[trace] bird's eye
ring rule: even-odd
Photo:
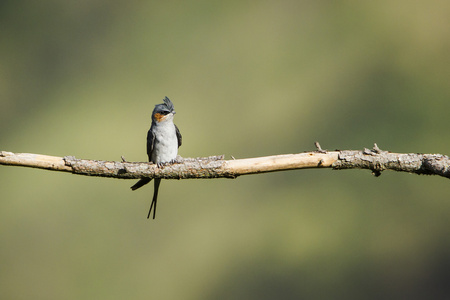
[[[166,115],[170,113],[169,111],[165,110],[161,112],[161,114]]]

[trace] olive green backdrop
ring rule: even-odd
[[[177,113],[175,120],[183,135],[180,156],[191,157],[223,154],[240,158],[314,150],[314,140],[327,149],[361,149],[377,143],[382,150],[450,154],[450,3],[446,1],[224,1],[110,1],[102,0],[62,1],[0,1],[0,150],[104,160],[146,161],[145,142],[152,109],[167,95],[174,103]],[[153,190],[152,185],[132,193],[129,188],[135,181],[85,177],[41,170],[0,166],[0,299],[401,299],[443,299],[449,297],[450,255],[450,181],[442,178],[385,172],[377,179],[367,171],[302,170],[241,177],[237,179],[162,181],[156,221],[146,219]]]

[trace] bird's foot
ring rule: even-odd
[[[157,163],[157,167],[160,168],[164,167],[164,166],[173,164],[182,163],[183,161],[183,160],[180,156],[176,156],[178,157],[167,162],[161,162]]]
[[[176,158],[171,161],[171,164],[179,164],[184,162],[184,159],[180,156],[178,155]]]

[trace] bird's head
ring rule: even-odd
[[[152,115],[152,120],[157,123],[165,122],[168,121],[173,120],[173,117],[176,112],[175,112],[173,104],[169,98],[167,97],[166,97],[162,100],[165,102],[161,104],[157,104],[154,109]]]

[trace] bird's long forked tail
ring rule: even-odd
[[[156,209],[158,193],[159,188],[161,181],[161,179],[155,179],[154,184],[154,193],[153,197],[149,211],[147,218],[149,219],[152,210],[153,208],[153,219],[155,219]]]
[[[134,184],[131,188],[133,191],[149,183],[152,179],[153,178],[144,178],[140,179],[136,184]]]

